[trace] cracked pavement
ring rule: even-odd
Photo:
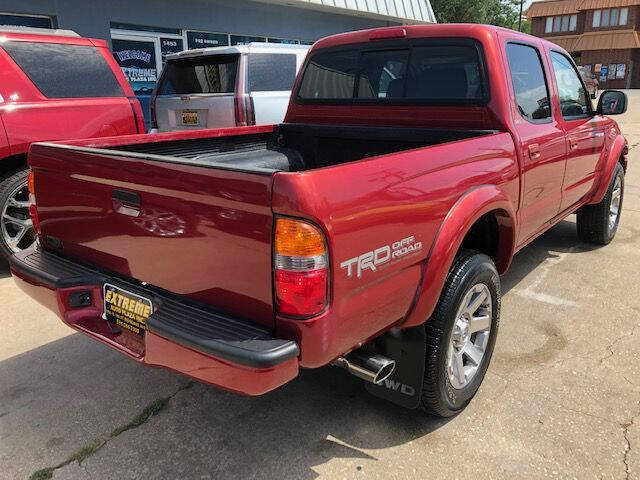
[[[450,420],[438,420],[400,409],[367,395],[358,381],[340,369],[330,368],[302,372],[297,380],[261,398],[239,397],[198,383],[186,389],[187,380],[170,372],[146,368],[63,326],[53,315],[28,299],[14,285],[4,265],[0,265],[0,315],[3,331],[0,340],[0,480],[26,478],[41,469],[59,465],[94,443],[109,439],[79,464],[76,460],[53,471],[53,479],[183,479],[450,478],[543,478],[640,480],[640,91],[630,91],[630,109],[619,121],[634,148],[630,151],[622,219],[616,240],[608,247],[596,248],[578,242],[571,216],[520,252],[502,281],[504,293],[501,326],[493,361],[479,394],[464,412]],[[129,430],[120,431],[149,407],[163,398],[162,407]]]

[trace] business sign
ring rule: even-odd
[[[187,49],[193,49],[210,47],[229,46],[229,37],[227,34],[192,31],[187,31]]]
[[[119,39],[112,39],[113,54],[116,60],[132,87],[136,95],[150,95],[157,80],[157,71],[155,45],[154,41],[131,40]]]

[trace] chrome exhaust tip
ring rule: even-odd
[[[379,385],[392,374],[395,368],[396,364],[395,360],[380,355],[368,353],[361,351],[355,351],[345,357],[339,357],[331,364],[345,369],[353,375],[366,381]]]

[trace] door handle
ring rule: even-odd
[[[134,217],[140,216],[141,198],[138,193],[124,190],[120,190],[114,189],[112,192],[112,199],[114,211],[121,214]]]
[[[577,141],[571,140],[570,141],[570,149],[573,150],[577,149],[579,144],[578,143]]]
[[[529,155],[532,160],[537,160],[541,155],[540,148],[538,144],[529,144],[528,149]]]

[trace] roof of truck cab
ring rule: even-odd
[[[404,26],[386,27],[342,33],[323,38],[313,45],[312,51],[325,48],[350,44],[373,43],[377,41],[399,39],[403,38],[412,39],[436,37],[440,38],[463,37],[489,40],[495,37],[496,32],[501,31],[508,32],[516,37],[537,43],[542,41],[549,45],[554,45],[539,38],[520,32],[492,25],[476,24],[452,24],[445,24],[411,25]]]
[[[167,55],[166,60],[174,60],[180,58],[188,58],[200,56],[238,54],[244,54],[252,52],[269,53],[303,53],[309,50],[310,46],[293,44],[282,44],[262,42],[252,42],[246,45],[227,46],[215,47],[209,47],[197,49],[192,49]]]

